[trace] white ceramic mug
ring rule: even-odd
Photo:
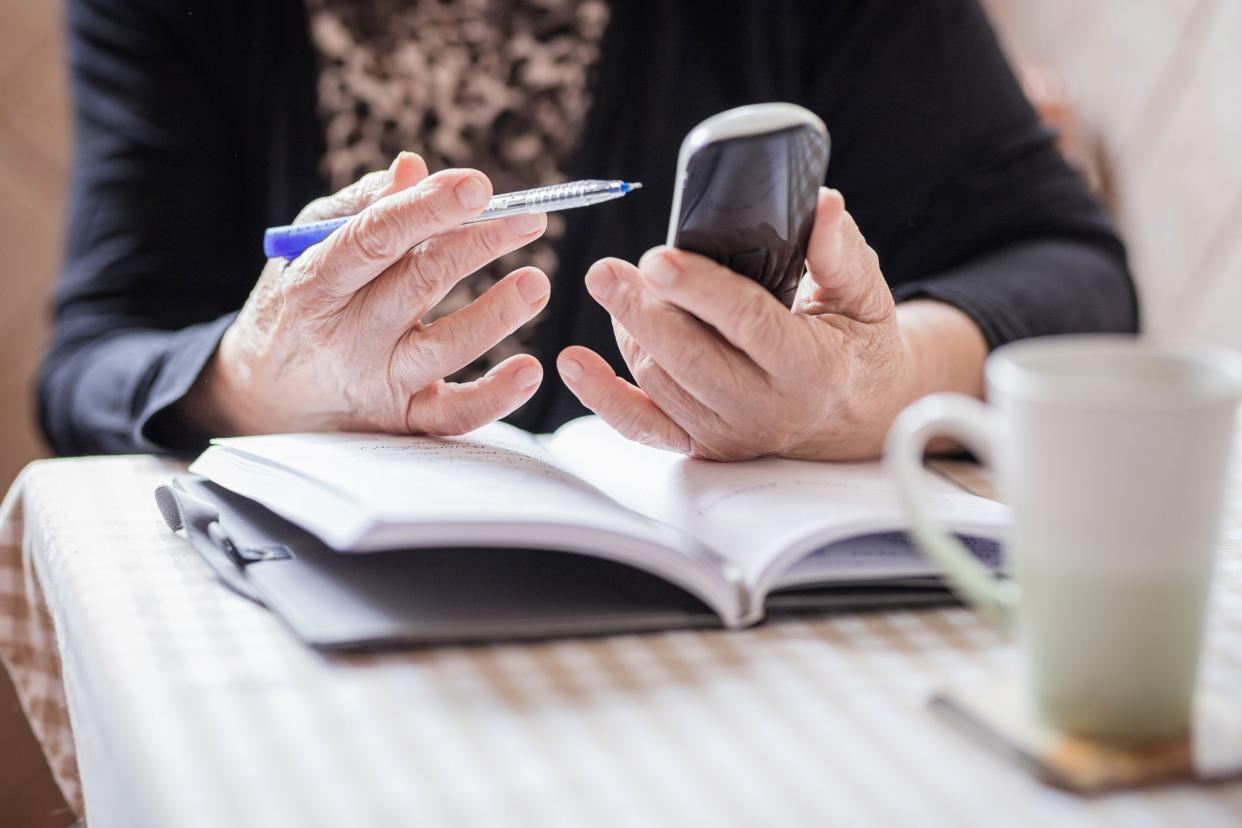
[[[1028,340],[1001,347],[986,362],[988,406],[963,395],[937,394],[914,403],[897,418],[886,440],[886,464],[899,485],[916,541],[941,566],[959,595],[1013,630],[1021,653],[1024,688],[1039,718],[1070,733],[1129,742],[1175,736],[1189,726],[1209,584],[1219,533],[1238,400],[1242,392],[1242,355],[1225,348],[1110,336],[1068,336]],[[997,580],[960,543],[931,522],[919,494],[925,446],[936,435],[953,438],[993,466],[1000,495],[1012,508],[1012,522],[1005,543],[1010,580]]]

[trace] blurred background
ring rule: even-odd
[[[1089,176],[1112,207],[1128,243],[1140,291],[1145,331],[1203,338],[1242,347],[1242,95],[1242,1],[1217,0],[988,0],[987,6],[1032,95],[1048,118],[1063,129],[1066,153]],[[32,420],[30,389],[46,327],[47,295],[57,267],[62,200],[71,147],[60,30],[61,4],[44,0],[0,0],[0,409],[0,491],[6,490],[22,466],[43,454]],[[0,676],[0,825],[63,826],[74,822],[49,776],[5,675]]]
[[[64,183],[70,160],[70,124],[61,49],[61,3],[50,0],[0,0],[0,490],[6,491],[21,467],[43,453],[32,422],[30,389],[44,335],[46,299],[57,265]],[[7,672],[0,668],[0,825],[16,828],[62,828],[75,820],[60,796],[14,695]]]

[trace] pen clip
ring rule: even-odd
[[[239,595],[264,606],[264,602],[245,576],[244,567],[247,562],[220,523],[220,512],[212,505],[192,496],[175,485],[160,485],[155,492],[155,499],[166,524],[173,531],[184,530],[193,547],[219,580]]]

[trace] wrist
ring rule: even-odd
[[[903,389],[905,399],[899,410],[915,400],[932,393],[953,392],[981,398],[983,394],[983,366],[988,353],[988,346],[981,330],[967,314],[955,306],[932,299],[915,299],[897,306],[898,329],[910,371]]]
[[[246,378],[251,374],[237,354],[235,325],[230,325],[226,330],[217,348],[187,393],[174,407],[178,415],[188,427],[198,433],[209,437],[232,436],[258,433],[262,431],[251,412],[250,403],[254,400]]]
[[[928,355],[925,349],[925,342],[918,336],[909,335],[899,320],[896,327],[894,347],[886,360],[888,371],[877,372],[875,384],[871,386],[870,398],[857,413],[853,453],[856,459],[874,458],[881,456],[889,428],[900,412],[917,399],[931,392],[928,382]]]
[[[905,390],[905,399],[888,418],[885,430],[904,408],[919,398],[936,393],[957,393],[982,399],[984,391],[983,366],[988,354],[987,342],[980,329],[968,315],[954,306],[934,300],[914,300],[899,307],[899,327],[912,372]],[[928,444],[928,451],[933,454],[960,452],[962,447],[949,438],[937,437]]]

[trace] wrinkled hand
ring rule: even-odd
[[[422,158],[403,152],[388,170],[370,174],[335,195],[311,203],[297,218],[299,224],[358,212],[357,217],[292,261],[270,259],[240,314],[226,332],[215,355],[182,407],[207,434],[238,434],[341,429],[457,435],[508,414],[532,395],[543,377],[538,360],[528,355],[513,356],[473,383],[451,384],[442,379],[470,362],[543,309],[551,289],[546,275],[531,267],[512,272],[467,307],[428,324],[420,321],[463,276],[542,235],[547,223],[540,214],[463,226],[461,222],[483,210],[491,195],[491,182],[476,170],[447,170],[429,176]]]
[[[773,454],[806,459],[848,459],[876,456],[891,418],[913,397],[912,360],[897,323],[896,307],[874,251],[867,245],[838,192],[822,188],[808,251],[808,268],[791,311],[752,281],[700,256],[668,247],[653,248],[637,266],[612,258],[598,261],[585,276],[589,292],[611,314],[617,341],[638,387],[618,377],[600,356],[581,346],[568,347],[557,359],[565,383],[581,401],[629,439],[703,458],[733,460]]]

